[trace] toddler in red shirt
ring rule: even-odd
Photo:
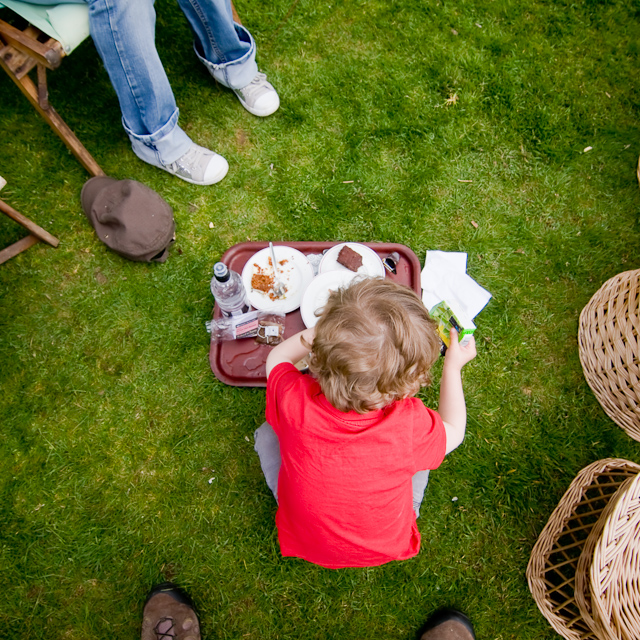
[[[276,519],[282,555],[295,556],[328,568],[373,566],[417,555],[421,543],[416,521],[430,470],[439,467],[445,455],[462,443],[466,427],[466,410],[460,369],[477,354],[474,341],[461,348],[454,331],[445,357],[437,413],[413,396],[431,381],[430,370],[439,355],[440,343],[434,323],[419,297],[409,288],[385,279],[367,277],[331,293],[316,326],[298,333],[274,348],[268,357],[266,422],[255,432],[256,447],[267,482],[279,504]],[[309,353],[309,374],[303,374],[293,365]]]

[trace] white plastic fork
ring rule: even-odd
[[[280,279],[278,271],[277,266],[274,249],[272,242],[269,242],[269,246],[271,255],[271,259],[274,273],[274,279],[273,292],[276,297],[279,298],[283,297],[286,292],[286,288]]]

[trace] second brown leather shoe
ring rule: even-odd
[[[165,582],[154,587],[149,594],[144,607],[141,636],[141,640],[201,640],[199,621],[191,600],[188,595],[173,583]]]
[[[427,622],[421,631],[420,640],[475,640],[475,636],[473,628],[469,619],[462,613],[454,609],[444,609],[435,613]]]

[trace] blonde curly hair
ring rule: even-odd
[[[397,400],[413,396],[431,381],[430,369],[440,355],[440,343],[435,324],[418,296],[408,287],[380,278],[355,279],[349,286],[332,291],[317,323],[315,336],[311,349],[309,368],[332,406],[343,412],[353,410],[361,414],[387,406]]]

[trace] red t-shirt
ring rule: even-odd
[[[383,409],[362,414],[339,411],[331,406],[313,377],[301,373],[290,363],[281,363],[270,372],[267,388],[266,420],[273,427],[279,439],[282,460],[278,484],[279,506],[276,517],[281,553],[285,556],[295,556],[328,568],[375,566],[394,560],[406,559],[419,553],[420,540],[413,509],[411,479],[416,471],[438,468],[445,456],[446,436],[441,417],[415,397],[399,401]]]

